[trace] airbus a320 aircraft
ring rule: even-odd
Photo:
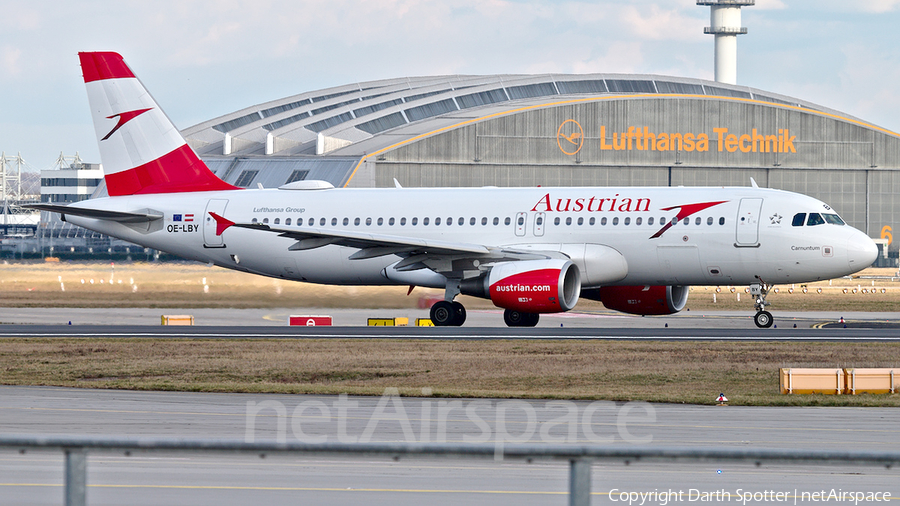
[[[535,326],[540,314],[572,310],[580,297],[601,301],[607,308],[638,315],[672,314],[684,308],[690,285],[748,285],[756,299],[755,325],[768,328],[774,322],[764,300],[771,284],[812,282],[847,275],[871,265],[877,254],[875,243],[865,234],[845,224],[835,211],[819,200],[795,193],[755,187],[705,188],[696,187],[446,188],[336,189],[326,182],[300,181],[272,189],[241,189],[221,181],[201,161],[119,55],[108,52],[79,53],[109,196],[66,205],[36,204],[34,208],[61,213],[66,221],[104,234],[187,258],[260,275],[317,283],[347,285],[402,285],[443,288],[446,295],[430,309],[434,325],[462,325],[467,315],[463,305],[454,300],[459,293],[485,298],[505,310],[504,319],[509,326]]]

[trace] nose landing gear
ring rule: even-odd
[[[772,326],[774,322],[772,314],[764,309],[770,304],[765,300],[770,288],[767,284],[757,277],[761,283],[755,283],[750,285],[750,292],[756,299],[754,306],[757,312],[754,316],[754,322],[757,327],[762,328],[768,328]]]

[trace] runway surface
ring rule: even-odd
[[[895,408],[812,408],[710,407],[631,403],[413,398],[141,392],[33,387],[0,387],[0,432],[26,434],[68,434],[147,437],[179,437],[347,441],[560,442],[636,445],[900,451],[900,429]],[[128,456],[101,452],[88,458],[88,504],[250,504],[273,503],[336,504],[566,504],[568,465],[563,462],[536,462],[428,459],[395,461],[370,457],[325,458],[179,453],[141,453]],[[682,491],[681,502],[689,502],[689,493],[732,493],[731,500],[703,501],[745,504],[764,503],[763,496],[743,502],[734,494],[779,492],[803,505],[802,494],[823,491],[887,492],[900,497],[900,470],[857,466],[823,465],[752,465],[715,462],[695,463],[600,462],[593,465],[593,504],[620,503],[622,491]],[[56,453],[0,450],[0,504],[61,504],[62,456]]]
[[[368,338],[457,339],[648,339],[735,340],[819,340],[900,341],[900,313],[845,313],[845,323],[840,323],[833,313],[786,313],[776,315],[776,326],[768,329],[756,329],[748,313],[730,312],[690,312],[662,317],[639,317],[610,313],[570,313],[543,315],[540,325],[534,328],[509,328],[504,325],[501,311],[470,311],[466,326],[459,327],[367,327],[367,317],[408,317],[410,322],[427,317],[426,310],[349,310],[197,309],[176,312],[158,309],[0,308],[0,337],[71,337],[186,338],[199,337],[246,338]],[[330,314],[336,326],[324,327],[286,326],[290,314]],[[159,325],[161,314],[192,314],[195,319],[194,327]]]

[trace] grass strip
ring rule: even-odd
[[[183,339],[66,339],[20,338],[0,340],[0,383],[10,385],[46,385],[92,388],[181,391],[381,395],[385,388],[397,387],[402,395],[417,396],[427,387],[438,397],[593,399],[700,404],[714,404],[717,394],[724,391],[733,405],[852,406],[900,406],[900,394],[843,396],[823,395],[780,395],[777,370],[782,367],[895,367],[900,361],[900,343],[845,343],[558,341],[442,341],[359,339],[281,340]]]

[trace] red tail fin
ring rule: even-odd
[[[216,177],[190,147],[123,60],[119,54],[110,52],[79,53],[79,55],[99,145],[109,196],[144,194],[228,190],[239,189]]]

